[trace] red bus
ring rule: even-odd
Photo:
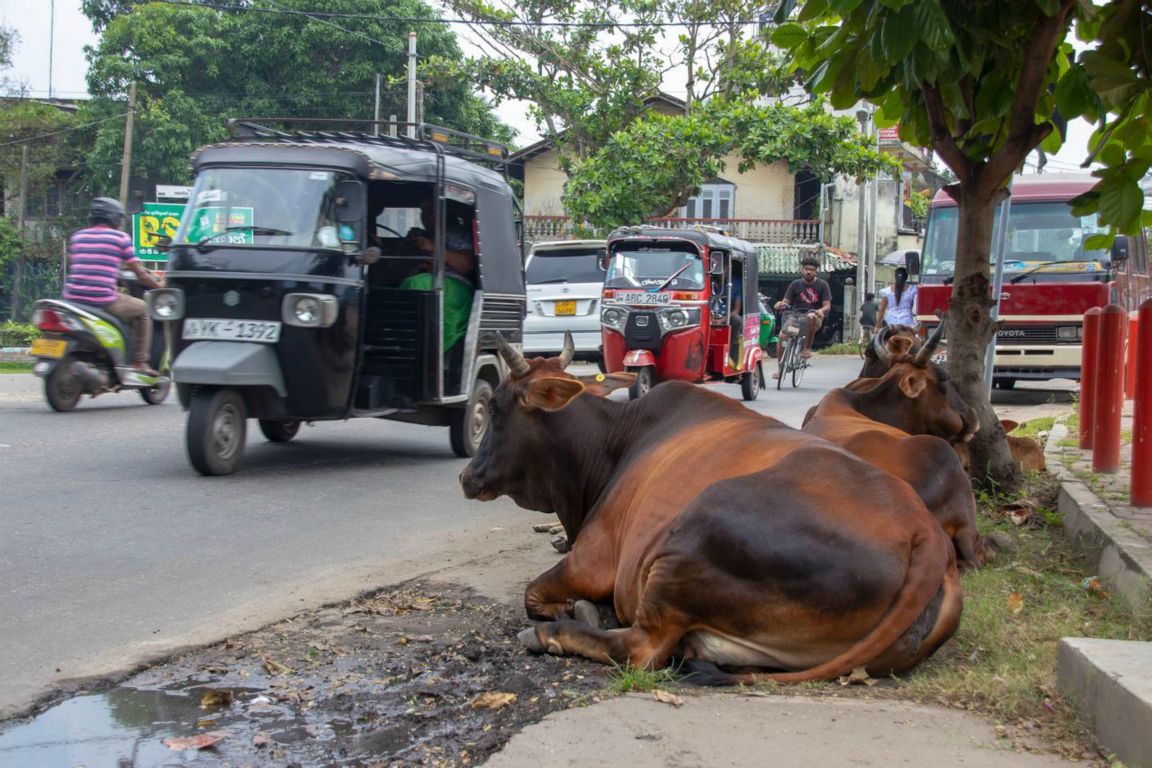
[[[993,380],[994,386],[1010,390],[1018,380],[1080,379],[1082,316],[1088,308],[1116,303],[1134,316],[1141,303],[1152,296],[1152,280],[1149,275],[1149,250],[1146,236],[1118,236],[1111,250],[1085,250],[1084,243],[1092,234],[1103,233],[1095,215],[1073,216],[1068,201],[1091,188],[1097,181],[1088,175],[1041,174],[1014,178],[1004,259]],[[958,205],[941,189],[931,203],[921,258],[917,310],[918,318],[928,333],[939,321],[940,312],[947,309],[952,290],[958,222]]]

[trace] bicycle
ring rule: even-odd
[[[778,363],[779,368],[776,382],[778,390],[782,389],[784,379],[790,374],[793,388],[798,387],[806,370],[810,365],[809,360],[802,357],[805,333],[809,320],[806,314],[795,312],[784,312],[782,318],[781,328],[779,333],[781,348]]]

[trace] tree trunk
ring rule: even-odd
[[[996,328],[991,318],[992,300],[989,262],[995,212],[1000,200],[999,187],[984,190],[985,184],[960,185],[956,270],[948,320],[948,370],[950,379],[958,392],[979,414],[980,428],[970,444],[972,476],[993,487],[1010,490],[1019,486],[1021,475],[1010,454],[1004,432],[992,407],[984,381],[986,350]]]

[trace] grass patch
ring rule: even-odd
[[[647,670],[630,666],[613,665],[613,669],[610,675],[611,682],[609,688],[612,693],[620,694],[630,692],[650,692],[658,688],[673,685],[676,680],[676,673],[674,669],[667,667],[655,670]]]
[[[1015,428],[1011,434],[1015,436],[1026,436],[1035,438],[1040,437],[1042,432],[1045,436],[1050,432],[1056,421],[1056,417],[1050,416],[1031,419]]]
[[[859,344],[850,342],[848,343],[838,343],[826,346],[818,350],[816,350],[817,354],[826,355],[859,355]]]
[[[34,364],[32,362],[10,361],[0,361],[0,373],[31,373]]]

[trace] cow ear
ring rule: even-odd
[[[601,374],[579,377],[587,393],[596,396],[603,397],[620,388],[629,387],[634,383],[637,377],[635,373],[618,372],[618,373]]]
[[[554,411],[561,410],[569,404],[571,400],[583,392],[585,388],[581,382],[575,379],[566,377],[544,377],[531,381],[522,398],[523,403],[530,408],[538,408],[548,411]]]
[[[927,376],[923,373],[917,370],[909,373],[901,378],[899,385],[900,389],[908,398],[913,399],[917,398],[925,389],[927,382]]]
[[[999,421],[1006,434],[1009,433],[1016,429],[1019,425],[1020,426],[1018,422],[1011,420],[1004,419]]]
[[[899,335],[890,337],[887,341],[886,345],[892,358],[900,357],[907,354],[911,349],[913,344],[913,340],[906,336]]]

